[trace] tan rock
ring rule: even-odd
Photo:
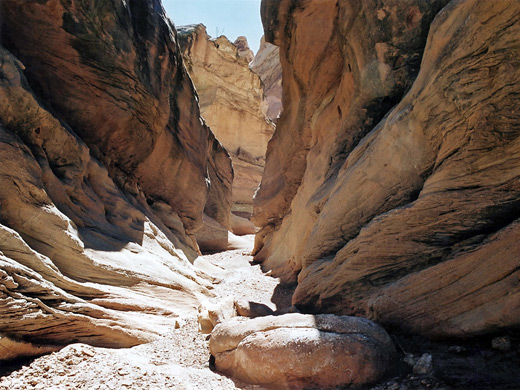
[[[136,195],[142,190],[148,202],[162,201],[168,204],[180,218],[188,235],[194,234],[202,225],[202,215],[208,199],[215,192],[226,192],[226,197],[222,201],[224,220],[206,210],[206,214],[224,225],[228,225],[232,177],[230,161],[218,145],[209,129],[201,122],[193,85],[183,66],[173,27],[166,18],[161,8],[149,8],[147,4],[105,0],[94,9],[87,3],[51,1],[26,3],[22,0],[6,0],[1,3],[3,34],[10,50],[26,65],[25,74],[42,99],[46,101],[87,145],[93,154],[107,169],[118,186]],[[99,22],[101,13],[106,20]],[[197,249],[191,241],[186,243]],[[220,169],[213,176],[213,169]]]
[[[373,382],[383,375],[395,353],[394,345],[387,333],[375,323],[361,318],[329,315],[320,315],[287,314],[280,316],[272,316],[246,320],[241,317],[234,318],[215,327],[210,340],[210,352],[215,358],[215,365],[218,370],[248,383],[276,385],[289,388],[332,387],[343,385],[356,385]]]
[[[239,57],[245,58],[249,64],[253,59],[254,55],[253,51],[250,48],[248,44],[247,38],[244,36],[239,36],[233,43],[237,48]]]
[[[248,66],[249,60],[247,41],[243,36],[236,40],[237,47],[224,36],[210,40],[203,25],[179,26],[179,39],[187,67],[199,94],[202,115],[218,139],[231,154],[235,173],[233,185],[233,211],[252,212],[252,200],[261,178],[267,144],[274,131],[274,124],[265,117],[265,110],[261,80]]]
[[[198,309],[199,314],[198,315],[199,330],[201,333],[210,334],[216,325],[229,320],[237,315],[237,313],[234,302],[231,296],[216,303],[207,301],[200,305]]]
[[[267,104],[267,116],[275,122],[281,113],[282,109],[282,70],[280,62],[278,46],[272,44],[265,41],[265,37],[262,36],[259,49],[253,60],[250,64],[251,69],[260,76],[264,86],[264,99]]]
[[[198,244],[192,237],[201,226],[204,212],[228,230],[230,216],[232,169],[229,155],[201,120],[193,86],[184,68],[173,30],[162,11],[133,3],[105,0],[93,7],[87,2],[49,0],[45,2],[0,1],[0,18],[2,39],[24,63],[0,46],[0,330],[4,340],[24,340],[25,344],[16,344],[7,353],[0,348],[0,360],[19,354],[37,353],[75,341],[110,347],[131,346],[149,341],[167,332],[178,317],[195,312],[199,302],[209,296],[210,278],[190,263],[197,256]]]
[[[518,172],[519,130],[517,95],[520,75],[518,69],[519,3],[515,1],[485,2],[470,0],[449,2],[387,1],[376,3],[355,1],[336,4],[310,1],[296,12],[290,12],[290,1],[264,1],[262,8],[267,40],[279,44],[284,77],[284,110],[268,150],[264,178],[255,201],[255,223],[263,228],[256,238],[255,259],[285,280],[299,282],[292,302],[303,310],[361,315],[427,335],[444,336],[469,336],[519,324],[518,253],[518,203],[520,188]]]
[[[28,357],[38,355],[42,355],[46,353],[53,352],[62,348],[55,345],[44,346],[46,345],[35,345],[27,342],[14,340],[0,335],[0,350],[4,351],[1,353],[2,358],[1,360],[8,360],[23,357]]]
[[[206,215],[203,216],[204,225],[195,235],[197,241],[201,249],[205,253],[211,253],[225,251],[228,245],[228,228]]]
[[[253,225],[251,221],[245,218],[232,214],[231,217],[231,230],[234,234],[239,236],[251,234],[255,234],[256,232],[255,226]]]
[[[253,318],[274,315],[274,311],[267,305],[261,303],[244,300],[238,300],[234,302],[236,310],[238,316],[248,317]]]

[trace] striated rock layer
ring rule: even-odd
[[[279,56],[279,47],[265,41],[265,37],[262,36],[259,49],[253,60],[250,64],[250,68],[259,75],[264,85],[264,100],[267,104],[267,117],[276,122],[282,110],[282,71]]]
[[[516,1],[484,2],[475,0],[437,1],[405,0],[323,2],[310,0],[302,2],[263,0],[262,13],[267,40],[280,46],[284,83],[283,112],[268,148],[264,177],[255,201],[254,221],[263,228],[256,236],[255,259],[287,281],[299,282],[292,301],[304,311],[355,314],[431,336],[467,336],[520,325],[520,272],[518,240],[520,236],[520,121],[518,99],[520,92],[520,4]]]
[[[0,246],[0,335],[1,345],[13,346],[7,355],[0,349],[0,359],[49,350],[43,344],[61,344],[78,341],[105,346],[130,346],[152,339],[173,325],[176,317],[198,306],[199,298],[208,295],[209,278],[190,264],[200,249],[193,236],[202,225],[203,213],[224,226],[228,226],[231,203],[232,166],[229,156],[200,118],[194,87],[183,65],[174,30],[158,0],[132,1],[101,0],[96,2],[3,0],[0,4],[1,43],[10,50],[0,47]]]
[[[235,175],[233,185],[233,211],[246,214],[252,213],[252,200],[262,176],[267,144],[273,133],[275,127],[265,116],[261,79],[247,67],[252,55],[245,38],[240,36],[236,43],[238,47],[223,36],[213,40],[207,34],[203,24],[179,27],[179,38],[188,70],[193,80],[200,98],[201,113],[219,140],[231,154]]]

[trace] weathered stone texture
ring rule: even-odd
[[[204,212],[224,226],[229,226],[232,172],[229,155],[201,120],[194,88],[184,68],[174,28],[166,18],[159,0],[133,1],[104,0],[95,2],[2,0],[0,4],[1,42],[9,51],[0,46],[0,294],[0,333],[5,336],[3,344],[16,345],[20,353],[28,354],[50,349],[39,344],[62,344],[78,341],[107,346],[130,346],[147,341],[164,332],[178,316],[197,307],[200,298],[208,295],[209,278],[189,263],[197,256],[198,246],[193,236],[202,225]],[[0,352],[0,359],[14,356]]]
[[[265,41],[264,35],[261,40],[260,47],[252,62],[250,64],[251,69],[260,76],[264,86],[264,99],[267,104],[267,115],[271,120],[276,121],[282,110],[282,70],[279,58],[279,47]]]
[[[284,81],[283,112],[268,150],[264,177],[255,204],[255,221],[262,229],[256,240],[256,259],[287,281],[299,281],[292,301],[305,311],[357,314],[428,335],[471,335],[518,325],[519,311],[518,215],[520,194],[520,122],[518,113],[520,40],[520,4],[516,1],[387,1],[380,2],[264,1],[262,7],[267,40],[280,46]]]
[[[266,109],[264,105],[262,84],[258,75],[251,71],[248,64],[252,57],[245,37],[241,37],[233,44],[224,35],[212,40],[207,34],[203,24],[179,27],[179,38],[187,67],[199,94],[202,115],[217,137],[231,154],[235,173],[233,185],[233,212],[252,213],[252,200],[262,175],[267,144],[274,131],[274,124],[266,118]]]
[[[217,370],[249,383],[274,385],[292,389],[307,388],[332,388],[343,385],[358,385],[373,382],[380,378],[389,366],[395,354],[395,350],[391,338],[381,327],[370,321],[355,317],[324,315],[285,314],[280,316],[271,316],[248,319],[237,317],[217,325],[211,334],[210,351],[215,358],[215,366]]]

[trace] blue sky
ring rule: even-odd
[[[243,35],[247,37],[251,49],[256,53],[258,48],[263,31],[260,15],[260,0],[162,0],[165,9],[170,18],[176,26],[190,24],[203,23],[207,28],[208,35],[215,37],[218,31],[218,35],[225,35],[230,41],[234,41],[238,36]]]

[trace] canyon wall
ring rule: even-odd
[[[159,0],[103,0],[94,2],[49,0],[44,1],[2,0],[0,4],[0,156],[0,344],[0,359],[52,349],[43,345],[82,342],[106,346],[130,346],[150,340],[171,327],[178,316],[197,307],[200,298],[208,296],[209,278],[190,264],[205,241],[205,236],[195,236],[203,225],[203,214],[228,228],[231,203],[232,165],[228,154],[201,119],[194,87],[184,67],[174,27],[166,17]]]
[[[279,45],[283,76],[283,112],[268,147],[264,177],[255,201],[254,222],[263,229],[256,235],[255,260],[287,282],[298,282],[292,302],[305,312],[327,312],[365,316],[383,324],[431,336],[469,336],[519,325],[520,311],[520,246],[520,122],[518,98],[520,91],[520,2],[512,0],[493,2],[470,0],[387,0],[372,3],[360,0],[327,2],[317,0],[289,1],[262,0],[262,15],[267,41]]]
[[[264,100],[267,105],[267,117],[276,122],[282,110],[282,71],[279,56],[279,47],[265,41],[265,37],[262,36],[259,49],[253,60],[250,64],[251,69],[260,76],[264,86]]]
[[[263,101],[263,91],[260,77],[250,70],[248,65],[253,56],[245,38],[240,36],[234,45],[224,35],[212,40],[207,34],[204,25],[196,25],[179,27],[179,39],[187,67],[197,89],[202,115],[218,139],[231,154],[235,175],[233,186],[233,211],[243,216],[252,214],[252,200],[262,176],[267,144],[274,131],[274,124],[266,118],[266,108]]]

